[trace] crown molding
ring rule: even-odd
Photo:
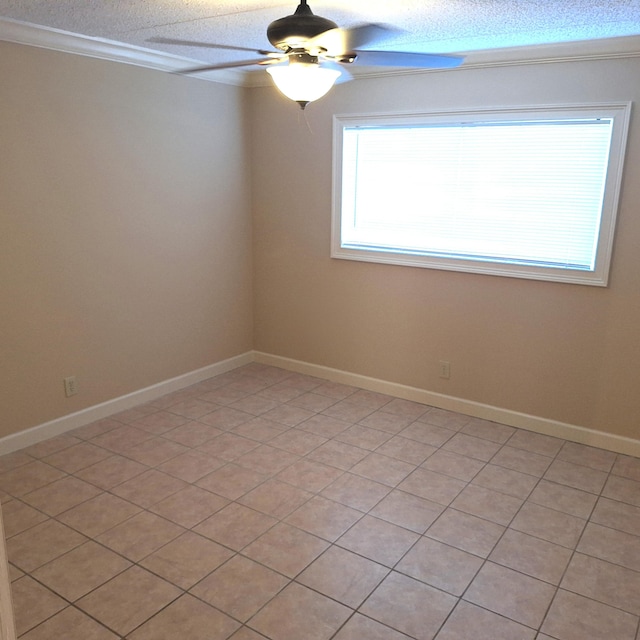
[[[622,37],[467,52],[463,66],[452,69],[405,69],[375,68],[366,70],[356,67],[350,71],[355,79],[435,73],[449,73],[467,69],[586,60],[632,58],[640,57],[640,36],[624,36]],[[0,40],[62,52],[129,64],[162,71],[179,71],[187,66],[197,66],[200,61],[111,40],[86,36],[79,34],[0,17]],[[271,85],[267,75],[260,71],[226,69],[201,73],[192,78],[239,86],[254,87]]]
[[[86,36],[79,34],[0,17],[0,40],[67,53],[134,65],[162,71],[178,71],[187,67],[197,66],[203,62],[187,58],[111,40]],[[232,69],[198,74],[197,78],[210,81],[241,86],[246,84],[243,73]]]

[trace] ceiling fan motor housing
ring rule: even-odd
[[[270,23],[267,29],[267,36],[269,41],[274,47],[286,51],[303,47],[305,42],[331,29],[339,28],[336,23],[328,19],[314,15],[305,0],[301,0],[300,4],[293,15],[287,16]]]

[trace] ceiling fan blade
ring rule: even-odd
[[[284,53],[281,57],[269,57],[250,60],[246,60],[224,63],[213,65],[206,65],[175,71],[172,73],[179,74],[190,74],[209,71],[226,69],[254,65],[263,65],[281,61],[280,60],[287,57]]]
[[[198,41],[197,41],[158,37],[154,37],[147,39],[147,42],[159,44],[177,45],[180,46],[195,47],[230,50],[253,52],[262,55],[279,55],[279,52],[272,52],[264,50],[258,50],[242,47],[228,45],[224,45]]]
[[[325,50],[327,55],[332,56],[339,56],[353,51],[374,42],[381,42],[399,33],[399,30],[380,24],[370,23],[361,25],[348,29],[337,28],[326,31],[311,39],[305,45],[305,49],[310,50],[316,49]]]
[[[461,65],[464,60],[462,56],[418,53],[385,51],[353,51],[356,55],[353,64],[372,66],[406,67],[415,68],[452,68]],[[349,62],[349,60],[341,60],[341,62]]]

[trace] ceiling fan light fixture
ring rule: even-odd
[[[285,65],[276,65],[266,68],[280,92],[290,99],[296,102],[304,109],[308,103],[317,100],[327,94],[341,74],[338,69],[324,67],[317,63],[291,62]]]

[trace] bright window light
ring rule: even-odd
[[[335,117],[333,257],[542,279],[606,285],[628,120],[629,104],[619,105],[403,116]]]

